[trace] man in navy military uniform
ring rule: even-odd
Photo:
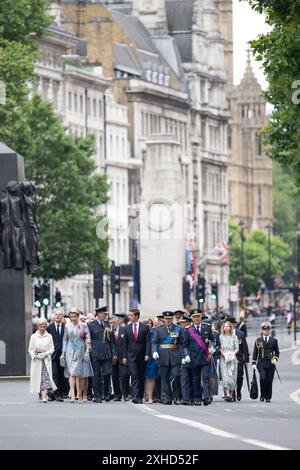
[[[186,363],[185,360],[183,348],[183,343],[180,349],[181,349],[182,356],[180,381],[181,379],[182,405],[193,405],[193,381],[192,374],[191,363]],[[186,314],[184,314],[179,322],[180,325],[183,331],[191,325],[192,320],[190,316]]]
[[[191,362],[192,368],[193,382],[194,404],[200,406],[201,404],[201,378],[202,376],[203,386],[204,406],[210,404],[210,375],[211,363],[210,365],[212,349],[211,345],[214,340],[211,325],[202,323],[201,316],[201,310],[197,309],[191,310],[192,325],[184,331],[184,348],[185,362],[187,363]]]
[[[183,344],[183,333],[181,327],[173,323],[174,312],[170,311],[163,312],[165,324],[155,329],[152,340],[152,357],[159,362],[158,363],[161,379],[161,402],[166,405],[171,404],[173,398],[178,399],[178,390],[176,390],[176,378],[179,374],[181,363],[180,345]],[[174,391],[172,391],[171,382],[174,382]]]
[[[106,319],[108,309],[105,307],[100,307],[95,309],[96,315],[96,320],[88,324],[91,338],[91,359],[94,375],[92,378],[94,397],[93,401],[100,403],[102,402],[103,392],[106,401],[110,400],[107,390],[109,389],[109,385],[112,368],[112,357],[117,355],[115,345],[109,323]]]
[[[260,387],[261,393],[260,400],[262,401],[271,402],[272,394],[272,386],[274,375],[276,365],[279,359],[280,354],[277,339],[274,337],[270,336],[271,326],[269,322],[264,322],[262,325],[262,333],[260,337],[256,339],[252,359],[252,365],[255,371],[256,367],[260,375]]]

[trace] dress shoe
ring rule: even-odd
[[[202,405],[201,401],[196,400],[195,402],[194,400],[194,406],[201,406]]]
[[[140,401],[136,398],[133,398],[132,401],[132,403],[138,404],[139,402]]]
[[[104,398],[106,402],[109,402],[111,400],[111,396],[110,395],[106,395]]]
[[[260,396],[260,401],[264,402],[262,401],[264,401],[264,397],[262,396]]]
[[[164,400],[163,403],[165,405],[172,405],[172,400]]]
[[[266,399],[266,402],[269,403],[271,402],[271,399]]]
[[[242,395],[241,393],[237,393],[237,401],[241,401]]]
[[[127,402],[131,399],[127,396],[122,399],[125,399],[123,400]]]
[[[210,403],[209,399],[207,398],[205,398],[203,402],[204,406],[208,406]]]
[[[58,397],[57,400],[58,402],[62,402],[65,400],[61,397]]]
[[[123,398],[117,396],[113,398],[113,401],[121,401],[122,399]]]
[[[95,403],[102,403],[102,399],[95,397],[93,399],[94,404]]]
[[[182,405],[184,405],[188,406],[192,403],[191,402],[187,400],[183,400],[182,403]]]

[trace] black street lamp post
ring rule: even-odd
[[[298,223],[297,232],[296,230],[297,238],[297,282],[295,287],[294,296],[294,341],[296,345],[296,340],[297,334],[296,336],[297,330],[297,307],[296,303],[298,299],[299,288],[300,280],[300,226]]]
[[[245,265],[244,246],[244,233],[245,223],[242,221],[240,221],[239,226],[241,230],[240,234],[241,242],[241,270],[240,289],[240,302],[242,309],[244,306],[244,293],[245,273]]]

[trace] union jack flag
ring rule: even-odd
[[[220,243],[219,254],[221,260],[224,266],[229,266],[229,248],[227,242],[226,243],[223,239]]]

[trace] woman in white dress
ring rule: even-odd
[[[53,380],[52,373],[52,364],[51,357],[54,351],[54,346],[52,337],[53,336],[46,331],[47,323],[47,319],[39,319],[37,323],[37,330],[31,337],[28,351],[31,357],[30,384],[30,393],[41,393],[43,402],[47,403],[48,399],[47,397],[48,391],[55,391],[57,388]]]
[[[221,347],[220,354],[221,352],[220,361],[222,379],[222,383],[225,395],[225,400],[232,402],[233,398],[232,396],[234,391],[236,387],[237,377],[237,360],[236,355],[239,350],[239,345],[237,337],[235,334],[233,326],[230,322],[227,321],[223,323],[221,328],[220,341]]]

